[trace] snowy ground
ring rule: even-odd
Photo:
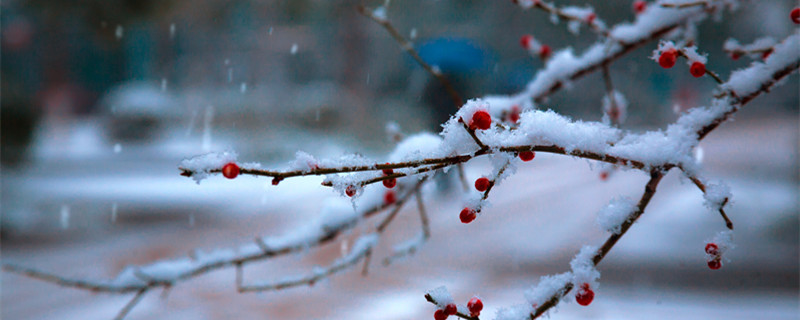
[[[489,320],[497,308],[523,302],[522,293],[542,275],[565,271],[572,256],[585,244],[600,244],[606,235],[596,226],[595,212],[618,194],[639,198],[647,178],[639,172],[619,172],[603,183],[587,162],[539,153],[533,162],[523,165],[519,173],[496,188],[491,198],[493,205],[473,223],[464,226],[457,219],[460,203],[430,195],[427,200],[434,236],[417,255],[384,268],[379,262],[393,243],[415,236],[418,224],[414,210],[404,210],[382,241],[367,278],[354,269],[313,286],[256,294],[236,294],[233,270],[215,272],[178,285],[163,299],[158,292],[149,293],[130,315],[130,319],[168,318],[173,319],[431,319],[434,308],[423,299],[424,291],[444,284],[461,304],[477,293],[483,298]],[[705,266],[703,243],[725,227],[720,217],[703,206],[701,193],[674,172],[667,176],[645,214],[599,266],[602,276],[595,300],[588,308],[564,303],[553,319],[798,319],[798,244],[797,117],[728,123],[703,142],[708,177],[730,183],[736,201],[728,212],[736,225],[735,248],[728,256],[731,261],[715,272]],[[182,255],[195,248],[212,248],[248,242],[256,235],[278,233],[302,223],[319,209],[322,198],[334,195],[330,190],[318,186],[319,179],[290,179],[273,188],[266,179],[244,178],[230,181],[215,177],[198,185],[176,174],[175,161],[133,161],[125,165],[137,175],[86,166],[82,161],[61,161],[57,168],[46,164],[20,172],[4,172],[4,208],[8,208],[10,195],[27,199],[25,209],[36,214],[40,232],[13,234],[3,241],[2,262],[13,262],[69,276],[110,278],[127,265]],[[2,319],[111,319],[131,296],[96,294],[65,288],[3,272],[1,276]],[[313,265],[324,264],[341,255],[342,240],[317,250],[250,266],[245,273],[245,280],[268,280],[309,271]],[[489,167],[478,161],[469,166],[468,174],[473,180]],[[67,226],[62,225],[61,203],[70,203]],[[351,239],[375,223],[370,221],[344,238]],[[110,224],[111,206],[117,204],[117,221]]]

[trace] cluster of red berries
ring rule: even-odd
[[[450,315],[455,315],[457,312],[457,307],[455,304],[451,303],[451,304],[446,305],[444,309],[437,309],[434,314],[434,319],[437,320],[443,320],[447,319]]]
[[[457,315],[457,306],[451,302],[450,304],[446,305],[444,309],[437,309],[434,314],[434,320],[444,320],[451,315]],[[478,317],[483,308],[483,304],[481,300],[477,297],[473,297],[468,301],[467,306],[471,317]]]
[[[587,283],[583,283],[580,288],[576,295],[576,299],[577,303],[583,306],[587,306],[592,302],[594,297],[594,293],[591,289],[589,284]]]
[[[383,185],[387,188],[391,189],[392,188],[396,185],[396,178],[392,178],[384,180],[383,181]],[[388,176],[393,174],[393,169],[389,168],[390,169],[383,169],[382,172],[384,176]]]
[[[520,44],[524,49],[529,50],[537,50],[538,46],[538,54],[542,59],[546,59],[550,56],[551,52],[551,48],[547,45],[539,45],[534,39],[533,35],[523,35],[520,39]],[[591,19],[594,20],[594,18]],[[588,21],[588,16],[587,19]]]
[[[642,0],[637,0],[633,2],[632,6],[635,13],[638,14],[643,13],[646,8],[646,2]]]
[[[720,269],[722,265],[721,258],[721,253],[718,246],[714,243],[707,243],[705,247],[705,251],[709,257],[708,263],[708,267],[713,270]]]
[[[659,58],[658,62],[661,67],[666,68],[671,68],[676,64],[677,58],[679,54],[676,49],[669,49],[662,52]],[[695,77],[702,77],[706,73],[706,69],[704,64],[698,61],[694,61],[690,66],[689,70],[691,75]]]

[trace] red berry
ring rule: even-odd
[[[396,202],[396,197],[394,192],[390,190],[388,190],[384,195],[384,202],[387,206]]]
[[[389,168],[387,169],[383,169],[382,172],[384,175],[389,175],[393,174],[393,169]],[[387,163],[386,163],[387,165],[389,164]]]
[[[477,297],[472,297],[467,304],[467,308],[468,308],[471,314],[471,316],[475,317],[478,316],[483,307],[483,304],[481,300]]]
[[[773,50],[774,49],[770,48],[762,53],[762,59],[765,60],[772,54]]]
[[[457,312],[457,306],[454,304],[452,303],[445,306],[444,313],[449,316],[450,315],[455,315]]]
[[[525,162],[530,161],[535,158],[535,153],[532,151],[523,151],[519,153],[519,154],[520,159]]]
[[[387,188],[391,189],[391,188],[395,187],[397,180],[394,178],[389,179],[383,180],[383,185]]]
[[[282,177],[274,177],[271,182],[271,183],[273,186],[277,186],[283,179]]]
[[[464,208],[460,213],[460,218],[461,222],[467,224],[473,221],[476,217],[476,211],[472,209],[468,208]]]
[[[477,179],[474,184],[477,191],[482,192],[486,191],[489,187],[490,183],[489,179],[485,177],[480,177],[482,178]]]
[[[551,53],[551,48],[547,45],[542,45],[540,49],[539,54],[540,55],[542,59],[547,59]]]
[[[715,255],[715,256],[719,254],[718,247],[715,243],[708,243],[705,247],[705,252],[710,255]]]
[[[674,49],[670,49],[663,52],[662,53],[659,58],[659,65],[664,68],[670,68],[674,66],[677,60],[677,51]]]
[[[434,315],[434,319],[437,320],[443,320],[447,319],[448,315],[441,309],[439,309],[435,311]]]
[[[237,164],[233,163],[228,163],[223,166],[222,171],[223,176],[229,179],[233,179],[237,177],[240,173],[240,169]]]
[[[533,36],[531,35],[523,35],[520,39],[520,44],[523,48],[528,49],[530,49],[531,42],[533,41]]]
[[[793,9],[790,14],[791,20],[796,24],[800,24],[800,7],[797,7]]]
[[[638,0],[633,2],[633,9],[636,14],[639,14],[643,12],[646,8],[646,2],[642,0]]]
[[[607,180],[609,175],[608,172],[601,172],[599,176],[599,178],[603,181]]]
[[[473,130],[478,129],[485,130],[491,128],[491,117],[488,112],[483,110],[479,110],[474,113],[470,122],[469,128]]]
[[[356,194],[357,190],[355,186],[351,185],[350,185],[346,188],[345,192],[347,196],[352,197]]]
[[[697,78],[702,77],[705,73],[706,71],[705,66],[703,63],[699,62],[696,61],[691,64],[690,68],[690,72],[693,76]]]
[[[586,18],[586,20],[588,24],[592,24],[593,22],[596,18],[596,14],[592,12],[593,13],[588,14]]]
[[[580,291],[576,294],[576,299],[577,303],[583,306],[587,306],[592,302],[594,297],[594,293],[591,289],[589,285],[590,284],[584,283],[581,287]]]
[[[733,60],[737,60],[741,57],[740,53],[736,52],[732,52],[731,55],[731,59]]]
[[[510,123],[515,123],[519,120],[520,116],[520,109],[517,105],[513,105],[510,112],[508,115],[508,121],[512,122]]]
[[[719,257],[715,258],[715,259],[708,261],[708,267],[713,270],[717,270],[721,268],[721,261]]]

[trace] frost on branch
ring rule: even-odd
[[[194,180],[199,184],[203,179],[207,178],[212,170],[218,170],[226,164],[237,160],[237,154],[231,150],[226,152],[214,152],[186,159],[181,162],[180,167],[185,170],[192,172],[191,177]]]
[[[708,243],[714,243],[718,247],[716,256],[723,256],[728,251],[736,247],[733,241],[733,232],[729,230],[724,231],[720,231],[710,240],[705,241]],[[709,254],[707,251],[707,258]]]
[[[559,297],[565,295],[565,288],[573,279],[573,274],[569,272],[553,275],[548,275],[540,277],[538,284],[523,293],[529,304],[529,306],[534,309],[542,305],[554,297]],[[529,313],[533,309],[529,309]]]
[[[772,78],[775,73],[784,69],[798,60],[798,48],[800,48],[800,30],[796,30],[794,34],[790,36],[782,42],[774,46],[774,50],[764,62],[756,61],[752,62],[749,67],[735,71],[731,75],[729,80],[722,86],[724,90],[729,90],[739,97],[746,97],[751,93],[756,92],[761,88],[763,84],[775,82]]]
[[[715,183],[710,183],[706,184],[706,189],[704,193],[704,204],[709,208],[713,210],[717,210],[723,207],[728,201],[732,196],[729,186],[723,182],[719,182]]]
[[[587,283],[591,288],[597,289],[598,285],[597,279],[600,279],[600,272],[595,267],[593,260],[598,252],[598,248],[595,246],[584,246],[578,254],[573,259],[570,263],[571,270],[573,278],[572,283],[576,286],[580,286]],[[573,293],[578,293],[580,290],[573,290]]]
[[[430,296],[436,303],[437,307],[443,310],[446,306],[455,302],[450,293],[445,286],[441,286],[436,288],[432,289],[426,291],[426,295]]]
[[[637,204],[635,200],[625,197],[619,197],[614,199],[606,206],[597,213],[597,221],[602,229],[613,234],[618,234],[620,231],[621,225],[628,220],[637,208]]]

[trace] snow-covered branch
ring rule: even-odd
[[[365,260],[365,269],[382,235],[407,201],[415,197],[420,218],[421,234],[395,246],[385,264],[416,252],[431,236],[428,214],[425,208],[421,190],[434,174],[464,165],[477,158],[488,159],[492,169],[474,182],[477,194],[466,200],[458,217],[464,223],[472,223],[486,206],[492,190],[540,152],[586,159],[645,173],[650,177],[639,200],[616,198],[598,213],[598,224],[610,235],[599,247],[585,246],[571,263],[571,270],[558,275],[543,277],[538,285],[526,293],[526,304],[502,310],[497,316],[501,319],[536,319],[565,299],[574,299],[581,305],[588,305],[593,299],[599,273],[596,267],[646,210],[663,177],[672,169],[679,169],[703,192],[708,206],[721,214],[728,229],[734,228],[724,209],[732,195],[723,183],[710,183],[702,178],[693,153],[700,141],[756,97],[767,92],[800,66],[800,33],[794,33],[779,43],[770,42],[767,57],[731,74],[727,81],[705,67],[706,57],[693,45],[662,40],[652,57],[663,67],[670,68],[680,56],[690,63],[690,72],[697,77],[707,75],[717,81],[716,95],[709,106],[692,108],[663,130],[636,132],[621,129],[626,107],[625,98],[612,84],[609,67],[616,60],[635,49],[682,28],[692,29],[694,24],[729,5],[730,1],[660,1],[651,6],[636,5],[636,21],[607,27],[590,8],[558,7],[540,0],[519,0],[518,4],[524,8],[535,7],[569,23],[587,24],[599,34],[599,40],[578,56],[569,48],[555,51],[522,92],[509,96],[488,96],[463,102],[444,75],[421,59],[411,43],[394,28],[386,16],[386,4],[373,11],[359,5],[358,11],[382,26],[412,58],[442,83],[459,108],[443,126],[439,135],[425,133],[405,136],[385,159],[372,159],[357,155],[348,155],[335,159],[320,159],[301,151],[283,168],[263,169],[261,164],[240,162],[234,152],[209,153],[184,160],[179,167],[181,174],[198,181],[220,174],[229,179],[242,175],[273,177],[272,184],[277,186],[284,179],[305,176],[325,176],[322,185],[333,189],[351,201],[327,204],[318,218],[302,227],[277,237],[260,237],[238,248],[196,252],[188,257],[129,267],[110,281],[73,279],[12,264],[4,264],[2,269],[64,286],[109,293],[135,293],[134,297],[120,312],[118,318],[124,317],[146,293],[155,288],[170,288],[178,283],[215,270],[235,267],[237,289],[241,292],[275,290],[314,283]],[[383,220],[370,232],[358,238],[350,252],[324,267],[315,268],[311,273],[272,282],[244,283],[243,268],[246,264],[300,251],[329,242],[366,219],[388,211]],[[572,119],[550,110],[537,110],[535,104],[572,82],[597,70],[602,70],[606,87],[603,105],[606,122],[590,122]],[[473,301],[465,307],[456,305],[444,288],[427,292],[426,299],[437,306],[436,317],[452,315],[477,320],[482,306]],[[722,254],[730,245],[720,237],[706,247],[710,266],[719,267]],[[729,41],[725,48],[734,55],[762,52],[767,43],[746,47]]]

